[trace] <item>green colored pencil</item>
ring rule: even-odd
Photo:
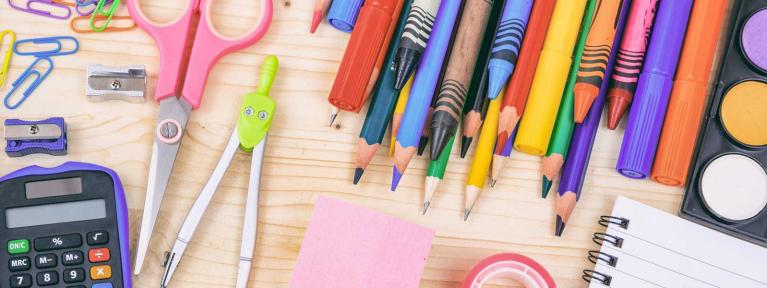
[[[431,199],[438,187],[440,182],[444,179],[446,169],[450,156],[455,137],[455,135],[450,138],[442,152],[440,154],[437,160],[430,161],[427,171],[427,174],[425,182],[425,186],[423,210],[423,214],[425,214],[430,205]]]

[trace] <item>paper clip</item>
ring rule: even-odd
[[[13,46],[16,41],[16,35],[13,31],[9,30],[5,30],[0,33],[0,48],[2,45],[3,39],[5,39],[5,36],[8,35],[10,36],[10,45],[8,49],[5,54],[2,64],[0,66],[0,87],[1,89],[5,81],[10,62],[11,57],[13,54]]]
[[[43,56],[44,57],[39,57],[28,67],[12,85],[13,88],[7,93],[4,99],[4,104],[7,109],[14,110],[22,104],[46,78],[50,74],[54,67],[53,63],[50,58]],[[24,82],[34,76],[31,84],[22,94],[21,98],[15,103],[11,104],[10,102],[11,98]],[[41,61],[47,61],[49,65],[46,72],[42,73],[35,69]]]
[[[18,6],[14,4],[14,0],[8,0],[9,5],[13,8],[17,10],[22,11],[33,14],[47,17],[57,19],[68,19],[71,15],[71,11],[67,5],[58,3],[53,0],[27,0],[25,7]],[[33,8],[34,3],[45,6],[51,6],[48,10]],[[53,13],[56,7],[60,9],[58,10],[66,11],[66,15],[60,15],[57,13]]]
[[[96,32],[101,32],[105,30],[108,26],[121,2],[121,0],[115,0],[109,5],[109,9],[105,11],[104,7],[106,4],[107,0],[99,0],[99,1],[94,11],[91,15],[90,22],[89,22],[92,29]],[[97,27],[94,25],[96,24],[95,17],[98,16],[107,16],[106,20],[104,22],[103,26]]]
[[[131,16],[113,16],[111,24],[106,27],[102,32],[115,32],[131,30],[138,25],[132,20]],[[82,28],[83,26],[78,22],[89,21],[89,16],[77,16],[72,18],[72,21],[70,22],[70,26],[73,31],[77,33],[91,33],[98,32],[88,28]],[[95,23],[99,23],[108,19],[107,16],[99,15],[95,17]]]
[[[38,57],[70,55],[76,53],[79,49],[79,41],[75,38],[71,36],[56,36],[54,37],[45,37],[20,40],[14,44],[13,49],[17,55],[24,56],[34,56]],[[27,43],[40,45],[49,44],[53,44],[56,46],[49,50],[27,52],[21,51],[20,46]],[[63,47],[63,41],[70,40],[75,46],[71,49],[62,51]]]
[[[76,0],[76,2],[75,11],[81,16],[87,16],[91,15],[94,11],[98,1],[96,0]],[[81,8],[86,7],[90,7],[88,6],[93,6],[93,8],[87,11],[82,11]]]
[[[54,3],[56,3],[64,5],[71,7],[75,7],[76,6],[76,1],[78,0],[74,0],[75,2],[68,2],[64,0],[53,0]]]

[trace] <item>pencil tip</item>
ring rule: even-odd
[[[321,10],[315,10],[313,14],[312,23],[311,21],[310,31],[311,33],[315,33],[323,17],[323,11]]]
[[[420,56],[419,52],[413,49],[403,48],[399,48],[396,55],[397,62],[396,66],[395,89],[399,90],[403,87],[412,73]]]
[[[547,198],[548,193],[549,193],[553,183],[553,181],[549,180],[548,177],[544,176],[542,178],[542,198],[545,199]]]
[[[427,211],[430,206],[430,202],[428,201],[427,201],[423,203],[423,208],[422,215],[425,215]]]
[[[497,182],[497,179],[492,179],[490,185],[491,183],[491,188],[494,188]]]
[[[419,142],[417,153],[418,156],[422,156],[428,143],[429,143],[429,137],[425,136],[421,136]]]
[[[398,170],[396,164],[393,168],[393,175],[391,185],[391,190],[393,193],[396,189],[397,188],[402,176],[402,173]]]
[[[464,221],[466,222],[468,218],[471,211],[471,209],[464,209]]]
[[[364,169],[362,168],[356,168],[355,171],[353,182],[353,184],[357,185],[359,182],[364,172]]]
[[[473,140],[473,138],[471,137],[462,136],[461,143],[461,158],[465,158],[466,155]]]
[[[557,237],[561,237],[565,228],[565,224],[561,217],[562,216],[557,215],[556,224],[556,229],[555,234]]]
[[[330,121],[328,127],[333,126],[334,123],[338,115],[338,113],[332,113],[330,117]]]

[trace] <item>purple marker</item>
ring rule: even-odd
[[[601,118],[610,81],[603,81],[597,97],[583,122],[575,126],[567,158],[564,164],[563,171],[558,189],[558,196],[556,202],[556,236],[561,236],[567,222],[580,196],[592,149]],[[631,1],[624,1],[620,9],[620,14],[616,28],[617,33],[612,45],[611,53],[606,67],[604,79],[609,79],[613,71],[622,37],[627,16],[631,5]]]
[[[650,173],[664,120],[673,84],[673,79],[678,62],[693,2],[692,0],[676,0],[672,1],[661,1],[651,36],[643,69],[638,82],[634,100],[629,115],[620,153],[616,166],[617,171],[626,177],[640,179],[647,177]]]

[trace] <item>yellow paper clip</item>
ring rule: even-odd
[[[5,54],[2,64],[0,66],[0,88],[2,88],[6,78],[9,67],[11,57],[13,54],[13,46],[16,41],[16,35],[13,31],[9,30],[5,30],[0,33],[0,48],[6,35],[9,35],[11,40],[8,49]]]
[[[115,32],[131,30],[137,26],[130,16],[113,16],[112,19],[114,21],[107,25],[101,32]],[[84,26],[85,24],[81,22],[89,21],[90,16],[78,16],[73,18],[70,22],[70,26],[71,30],[77,33],[93,33],[98,31],[93,30]],[[102,22],[107,20],[109,18],[106,16],[100,15],[94,17],[94,24],[99,24]]]
[[[99,1],[95,9],[91,15],[89,23],[91,28],[96,32],[101,32],[105,30],[108,26],[121,3],[121,0],[115,0],[109,5],[109,9],[105,11],[104,7],[106,4],[106,0],[99,0]],[[96,16],[107,16],[102,26],[96,26]]]

